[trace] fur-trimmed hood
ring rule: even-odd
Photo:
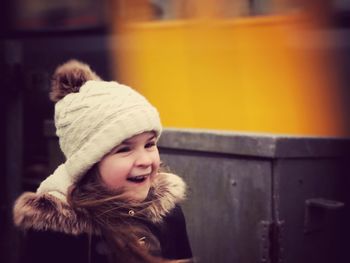
[[[76,235],[84,233],[95,232],[99,230],[94,230],[89,216],[82,212],[78,213],[67,204],[49,193],[39,194],[32,192],[25,192],[16,200],[13,211],[14,222],[16,226],[22,229],[49,230]],[[152,202],[146,209],[146,215],[153,223],[161,222],[163,217],[167,215],[175,206],[178,203],[184,200],[186,187],[185,183],[179,176],[169,173],[159,173],[155,178],[152,185]]]

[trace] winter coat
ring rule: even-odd
[[[14,222],[16,226],[23,230],[24,236],[23,248],[21,255],[21,263],[39,263],[43,262],[58,263],[108,263],[108,249],[104,240],[101,236],[97,234],[89,235],[91,228],[90,220],[86,217],[82,218],[66,203],[49,194],[39,194],[28,192],[22,194],[17,200],[14,207]],[[167,173],[161,173],[155,179],[152,185],[151,192],[153,201],[147,209],[146,213],[148,219],[145,225],[158,240],[160,244],[160,253],[162,257],[169,259],[188,259],[192,257],[192,254],[187,235],[185,219],[181,209],[178,203],[184,199],[185,189],[185,184],[178,176]],[[99,233],[98,229],[93,229],[92,233]]]

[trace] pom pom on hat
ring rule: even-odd
[[[50,98],[53,102],[57,102],[66,96],[67,94],[79,92],[80,88],[83,84],[89,80],[101,80],[99,76],[94,72],[91,69],[89,65],[83,63],[76,60],[70,60],[57,68],[52,78],[52,90],[50,94]]]
[[[37,190],[37,193],[49,193],[66,201],[68,189],[78,181],[94,164],[98,162],[115,147],[125,140],[143,132],[154,131],[159,138],[162,128],[157,109],[151,105],[147,99],[131,88],[113,81],[109,82],[103,81],[91,70],[89,66],[75,60],[71,60],[56,69],[52,84],[51,99],[56,102],[55,107],[55,119],[56,133],[59,138],[60,147],[66,158],[65,163],[59,166],[48,178],[43,181]]]

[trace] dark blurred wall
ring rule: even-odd
[[[15,199],[20,193],[26,190],[35,190],[41,180],[49,174],[47,140],[44,135],[44,120],[53,119],[54,109],[54,104],[49,100],[48,95],[50,88],[50,78],[55,68],[69,59],[75,58],[91,65],[93,69],[103,78],[107,80],[111,79],[107,41],[107,30],[102,26],[94,27],[66,28],[62,26],[58,28],[46,28],[35,30],[16,30],[13,25],[14,9],[12,5],[13,1],[2,1],[0,12],[1,21],[0,26],[0,117],[2,121],[0,132],[0,176],[1,180],[0,189],[0,262],[16,263],[20,252],[20,235],[14,228],[12,224],[12,206]]]
[[[44,135],[44,120],[53,119],[54,111],[54,105],[48,98],[50,87],[50,79],[55,67],[69,59],[74,58],[89,63],[98,74],[106,80],[110,79],[107,49],[106,44],[106,35],[102,33],[80,33],[76,36],[71,32],[66,35],[61,33],[57,34],[53,33],[45,35],[25,33],[24,35],[19,34],[11,35],[0,40],[1,53],[0,58],[0,69],[1,73],[0,86],[2,90],[0,112],[2,122],[0,148],[5,158],[1,158],[1,185],[0,193],[1,207],[0,228],[1,232],[0,239],[0,262],[15,263],[19,245],[12,228],[11,215],[12,204],[16,197],[23,191],[36,189],[40,181],[49,174],[48,165],[47,141]]]

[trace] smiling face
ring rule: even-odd
[[[127,197],[135,201],[143,201],[147,196],[151,186],[151,183],[158,170],[160,163],[159,153],[156,144],[157,139],[154,132],[146,132],[135,136],[134,136],[124,141],[114,149],[99,162],[98,167],[99,173],[103,183],[110,189],[115,190],[122,188],[125,190]]]

